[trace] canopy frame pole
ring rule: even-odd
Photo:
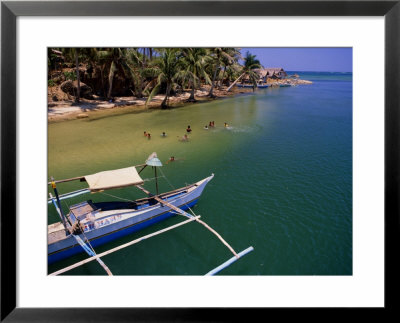
[[[157,167],[154,167],[155,175],[155,180],[156,190],[156,194],[159,195],[158,181],[157,174]]]
[[[48,275],[55,276],[61,274],[70,270],[76,268],[92,261],[100,258],[117,251],[152,237],[168,231],[188,223],[197,220],[201,216],[197,216],[168,227],[152,233],[131,241],[127,243],[121,245],[104,252],[88,258],[72,265],[59,270]]]
[[[139,174],[149,165],[145,164],[144,164],[142,168],[138,171],[138,175]],[[143,165],[138,165],[141,166]]]
[[[141,186],[140,185],[136,185],[138,188],[162,204],[167,206],[171,208],[173,210],[184,216],[191,218],[193,217],[193,216],[181,209],[163,200],[157,196],[152,195],[149,191],[145,189]],[[234,255],[237,259],[240,259],[238,255],[232,247],[224,240],[220,234],[213,229],[207,224],[203,221],[199,219],[195,220],[204,226],[211,232],[218,237],[218,238]]]

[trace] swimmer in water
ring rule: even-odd
[[[170,162],[176,161],[175,160],[174,156],[172,156],[166,161],[166,165],[167,164]]]
[[[151,137],[150,133],[147,134],[147,135],[147,136],[150,141]]]
[[[167,136],[165,132],[164,131],[161,135],[162,137],[166,137]]]
[[[186,130],[189,134],[192,130],[189,124]]]
[[[186,134],[180,139],[179,140],[184,142],[189,141],[189,139],[187,135]]]
[[[185,159],[180,158],[176,158],[173,156],[172,155],[169,159],[169,160],[166,161],[166,165],[167,164],[171,162],[179,161],[180,162],[184,160]]]
[[[204,129],[208,130],[209,129],[207,125],[205,125]]]
[[[225,128],[229,127],[229,126],[225,121],[224,126]]]
[[[148,132],[144,131],[144,136],[147,137],[147,133]]]

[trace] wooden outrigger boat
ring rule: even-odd
[[[54,196],[50,193],[48,202],[53,204],[62,221],[48,225],[48,262],[52,263],[84,251],[89,255],[87,259],[51,274],[57,275],[94,260],[98,261],[109,275],[113,274],[100,258],[100,257],[137,243],[152,236],[159,234],[193,221],[200,223],[212,232],[227,246],[234,256],[225,263],[208,273],[209,276],[218,272],[249,252],[253,250],[253,246],[248,248],[240,253],[236,253],[233,249],[220,235],[197,216],[186,212],[197,203],[207,183],[213,179],[214,174],[193,184],[161,194],[158,193],[157,170],[162,164],[154,152],[149,157],[144,164],[116,170],[106,171],[90,175],[61,180],[52,179],[49,183],[54,191]],[[98,192],[129,186],[133,186],[143,191],[148,197],[132,201],[95,202],[89,200],[70,206],[68,214],[64,214],[61,205],[61,200],[78,196],[82,194]],[[176,214],[180,214],[188,219],[179,223],[112,249],[97,255],[93,248],[149,226]],[[156,183],[156,195],[151,193],[141,186],[144,182],[139,173],[148,166],[154,167]],[[57,184],[77,180],[88,183],[88,188],[61,195],[58,194]]]

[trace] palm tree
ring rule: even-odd
[[[230,86],[231,82],[235,80],[242,74],[243,68],[239,63],[235,62],[236,63],[226,66],[225,72],[226,76],[226,82],[228,87]]]
[[[76,102],[79,102],[80,100],[80,83],[79,66],[79,48],[75,48],[75,62],[76,68],[77,86],[77,91]]]
[[[203,48],[186,48],[182,49],[183,55],[182,62],[185,67],[186,80],[187,78],[192,89],[188,102],[195,102],[195,88],[197,87],[201,77],[205,79],[206,83],[211,84],[211,81],[206,71],[206,65],[211,59],[207,52],[207,49]]]
[[[257,85],[258,75],[254,70],[254,69],[261,68],[260,60],[256,59],[256,55],[252,55],[249,51],[246,51],[246,56],[244,60],[244,64],[243,68],[242,73],[229,87],[227,90],[228,92],[243,76],[247,75],[248,76],[250,81],[253,85],[253,92]]]
[[[150,75],[157,76],[156,81],[156,85],[152,90],[146,102],[146,106],[150,102],[153,97],[158,93],[162,85],[162,84],[166,84],[166,94],[164,100],[162,101],[161,108],[164,109],[168,107],[168,100],[170,96],[171,90],[177,85],[177,81],[182,77],[182,71],[180,68],[180,52],[178,49],[170,48],[167,48],[160,50],[161,56],[154,62],[153,67],[149,67],[145,72]]]
[[[68,57],[72,60],[74,59],[75,61],[75,67],[77,83],[77,93],[75,97],[75,102],[80,102],[80,83],[79,64],[79,55],[80,49],[78,48],[64,48],[63,50],[63,54]]]
[[[214,88],[217,75],[217,72],[221,69],[221,65],[223,65],[225,61],[229,64],[230,64],[234,62],[234,57],[231,56],[231,51],[230,53],[231,48],[212,48],[210,51],[215,65],[213,77],[210,90],[208,96],[214,98],[215,96],[213,93]]]
[[[107,99],[111,98],[114,77],[117,71],[121,71],[121,72],[125,73],[124,67],[127,68],[126,62],[125,49],[123,48],[105,48],[107,49],[102,49],[98,51],[98,55],[99,63],[103,65],[102,68],[102,75],[104,70],[108,65],[108,84]]]
[[[127,58],[123,65],[128,69],[130,75],[133,82],[134,91],[134,95],[138,98],[143,98],[143,85],[145,78],[146,60],[146,56],[141,54],[138,48],[127,49],[126,53],[126,58]]]
[[[237,66],[240,59],[243,59],[240,52],[240,48],[229,48],[228,51],[229,56],[233,59],[231,60],[227,60],[224,56],[222,60],[223,68],[223,72],[221,77],[220,78],[219,86],[217,87],[221,88],[222,87],[225,75],[228,69],[236,71],[236,66]]]
[[[47,51],[48,55],[48,74],[49,80],[51,77],[51,72],[53,71],[57,71],[59,68],[60,72],[63,65],[60,63],[64,58],[63,54],[60,48],[51,48],[49,47]]]

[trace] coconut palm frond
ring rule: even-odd
[[[156,77],[161,73],[161,69],[159,67],[155,66],[156,67],[150,67],[144,68],[142,72],[143,76],[148,77]]]
[[[157,79],[154,79],[152,80],[147,84],[143,90],[143,92],[147,92],[150,88],[154,88],[157,84]]]
[[[155,95],[157,95],[160,89],[160,84],[157,84],[153,89],[149,95],[146,101],[145,105],[147,108],[148,103],[152,100]]]

